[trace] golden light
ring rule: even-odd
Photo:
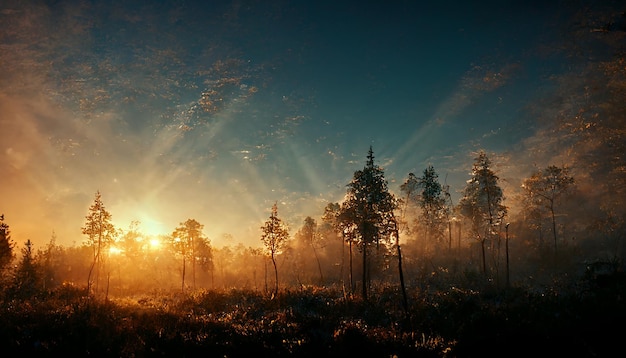
[[[115,208],[119,214],[115,217],[120,220],[115,222],[116,226],[123,227],[130,223],[129,231],[135,231],[139,233],[144,237],[155,237],[167,233],[168,230],[163,223],[148,212],[140,208],[134,206],[130,206],[127,208],[124,207],[120,208]]]
[[[151,250],[156,250],[160,249],[161,245],[161,241],[157,238],[151,238],[149,241],[149,246]]]
[[[122,251],[122,250],[114,246],[110,246],[112,247],[109,247],[109,254],[114,255],[119,255]]]
[[[146,215],[145,214],[141,221],[141,229],[143,233],[149,236],[155,236],[166,233],[166,231],[163,225],[160,221],[154,219]]]

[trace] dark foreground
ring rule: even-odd
[[[333,289],[312,289],[283,293],[274,300],[252,291],[202,291],[185,295],[161,293],[106,301],[85,298],[79,289],[63,287],[40,297],[28,299],[6,298],[1,302],[0,325],[0,345],[3,357],[48,356],[145,357],[162,356],[211,357],[339,357],[364,354],[369,357],[419,357],[550,356],[591,357],[613,356],[622,347],[626,314],[626,275],[616,273],[579,282],[567,289],[534,291],[520,288],[476,291],[456,289],[412,292],[409,297],[409,315],[403,310],[401,296],[396,288],[381,289],[367,303],[357,298],[345,298]]]

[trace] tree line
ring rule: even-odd
[[[537,170],[523,180],[518,201],[521,205],[516,217],[511,217],[499,178],[487,153],[482,150],[476,155],[469,178],[456,205],[452,202],[449,186],[440,184],[437,170],[430,164],[419,176],[411,172],[399,188],[400,198],[390,192],[383,168],[376,164],[373,150],[370,146],[363,169],[355,171],[352,179],[347,185],[343,201],[327,203],[319,221],[308,215],[301,227],[293,236],[279,215],[277,202],[272,206],[269,217],[260,228],[260,248],[237,246],[213,247],[203,231],[204,225],[191,218],[179,224],[170,234],[151,239],[141,233],[140,222],[132,222],[128,230],[120,230],[111,223],[112,215],[105,206],[98,190],[86,216],[82,231],[86,238],[80,247],[65,248],[56,244],[54,235],[47,247],[35,252],[31,241],[27,240],[18,260],[4,215],[0,217],[0,260],[5,291],[27,295],[64,284],[85,287],[86,293],[108,297],[110,293],[130,293],[136,288],[174,288],[177,281],[181,291],[198,288],[243,287],[264,291],[274,296],[279,294],[280,288],[340,285],[345,295],[352,295],[359,291],[362,298],[367,299],[373,285],[399,284],[406,300],[406,286],[423,284],[432,275],[453,271],[455,275],[475,276],[487,281],[506,276],[506,286],[510,285],[509,225],[515,225],[516,262],[519,267],[522,254],[549,257],[555,268],[559,258],[561,200],[575,193],[575,182],[567,167],[549,166]],[[546,236],[550,237],[551,245],[546,245]]]

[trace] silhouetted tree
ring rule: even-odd
[[[4,213],[0,217],[0,281],[4,276],[5,269],[13,262],[14,255],[13,253],[14,243],[11,239],[11,235],[9,225],[5,221]]]
[[[42,287],[43,291],[57,286],[59,283],[58,277],[62,264],[62,258],[63,248],[56,244],[56,235],[53,231],[50,241],[43,250],[38,251],[35,260],[40,271]]]
[[[382,247],[387,248],[386,244],[390,243],[392,235],[397,232],[397,228],[394,211],[397,207],[397,202],[394,196],[389,192],[383,169],[374,163],[374,155],[371,147],[369,148],[365,169],[354,172],[353,180],[348,184],[346,196],[341,208],[340,220],[345,226],[344,232],[351,231],[362,253],[363,269],[362,276],[363,280],[362,295],[363,299],[367,299],[369,279],[368,253],[373,246],[378,250]]]
[[[190,258],[192,266],[192,282],[194,290],[196,277],[195,273],[196,247],[197,243],[203,236],[202,229],[203,231],[204,226],[194,219],[188,219],[183,223],[181,222],[171,235],[171,245],[176,253],[180,255],[182,259],[182,266],[181,270],[182,280],[181,288],[184,293],[185,286],[186,266],[186,261]]]
[[[213,251],[210,240],[208,238],[201,236],[199,239],[195,241],[195,254],[194,261],[197,261],[198,265],[202,271],[202,272],[211,274],[211,280],[213,284],[214,261],[213,260]]]
[[[318,226],[316,220],[308,216],[305,219],[302,227],[297,234],[297,236],[306,246],[310,247],[312,251],[317,264],[318,270],[320,277],[320,284],[323,284],[324,278],[320,261],[317,250],[323,246],[323,238],[318,230]]]
[[[471,222],[473,235],[481,243],[482,264],[483,274],[486,274],[485,241],[495,236],[495,227],[501,224],[507,213],[507,209],[503,204],[504,197],[503,192],[499,184],[499,178],[491,168],[491,162],[484,151],[480,151],[474,162],[470,178],[467,183],[463,191],[463,196],[459,203],[460,212],[464,216]]]
[[[25,246],[21,249],[22,257],[17,266],[14,278],[14,290],[18,297],[25,298],[32,297],[36,291],[38,280],[38,271],[34,260],[33,249],[33,244],[30,239],[25,242]]]
[[[408,178],[400,187],[401,191],[406,195],[407,204],[418,205],[421,211],[420,220],[426,228],[426,237],[428,242],[440,244],[443,239],[449,214],[449,208],[446,201],[445,193],[442,186],[438,180],[438,175],[432,166],[428,166],[424,171],[422,176],[418,178],[411,172]]]
[[[529,177],[523,181],[522,187],[529,206],[531,213],[535,210],[548,210],[551,219],[555,256],[557,253],[557,236],[555,208],[557,200],[571,188],[574,183],[574,178],[569,175],[569,171],[567,167],[559,167],[552,165],[540,170],[538,170]]]
[[[88,277],[87,293],[91,293],[91,280],[95,268],[96,282],[96,293],[98,289],[99,277],[104,259],[103,253],[110,245],[113,241],[116,235],[116,231],[114,226],[111,222],[112,216],[106,209],[103,203],[100,192],[97,190],[93,204],[90,206],[88,216],[87,214],[85,224],[82,228],[82,233],[87,236],[87,240],[86,245],[92,249],[93,254],[93,258]]]
[[[285,246],[289,237],[289,233],[286,226],[278,216],[277,204],[275,202],[272,207],[270,217],[261,228],[262,233],[261,240],[267,250],[273,265],[275,276],[275,283],[273,295],[275,298],[278,294],[278,273],[276,261],[276,255],[280,253]]]

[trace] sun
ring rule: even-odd
[[[109,254],[112,255],[118,255],[122,253],[122,250],[119,248],[114,246],[110,246],[109,249]]]
[[[149,248],[152,250],[156,250],[160,249],[162,244],[161,240],[155,237],[154,237],[149,240]]]

